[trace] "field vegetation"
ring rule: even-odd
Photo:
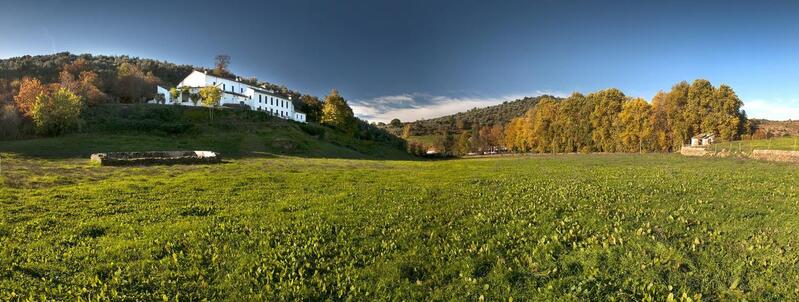
[[[440,161],[392,161],[270,156],[240,156],[218,165],[168,166],[120,168],[91,166],[86,158],[32,152],[51,148],[89,148],[111,137],[82,137],[78,135],[0,144],[0,300],[265,300],[475,300],[498,301],[553,300],[638,300],[642,301],[691,300],[794,300],[799,298],[799,236],[799,170],[798,166],[727,158],[688,158],[665,154],[623,155],[559,155]],[[128,149],[136,144],[175,144],[167,138],[135,136],[113,138]],[[207,143],[201,138],[182,140],[191,150]]]

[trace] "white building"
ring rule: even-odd
[[[202,72],[195,70],[177,85],[177,90],[181,91],[187,87],[190,93],[181,93],[177,99],[172,100],[169,90],[160,86],[157,87],[157,92],[163,99],[165,104],[176,104],[190,106],[203,106],[198,102],[191,100],[191,94],[198,94],[201,88],[209,86],[215,86],[222,90],[223,93],[220,101],[220,105],[230,105],[247,106],[252,110],[267,112],[275,116],[300,122],[306,122],[306,117],[305,113],[295,111],[292,101],[272,92],[262,88],[249,85],[241,82],[218,77]]]

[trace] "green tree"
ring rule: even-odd
[[[333,89],[329,95],[325,99],[325,100],[322,112],[323,113],[321,122],[326,125],[339,129],[347,133],[351,133],[354,131],[355,121],[354,115],[352,109],[348,106],[347,102],[339,93],[336,89]]]
[[[724,85],[720,85],[715,94],[716,98],[714,114],[716,125],[716,130],[723,140],[732,141],[740,134],[742,126],[746,121],[744,115],[740,109],[743,104],[731,87]]]
[[[306,120],[312,122],[320,122],[321,120],[323,104],[317,97],[309,95],[302,95],[299,99],[298,110],[306,114]]]
[[[222,91],[218,87],[212,86],[207,86],[200,89],[199,94],[201,98],[201,103],[204,105],[209,107],[209,118],[212,123],[213,121],[213,109],[219,105],[222,95]]]
[[[394,127],[398,127],[397,128],[402,126],[402,122],[399,119],[395,118],[391,120],[389,124]]]
[[[454,154],[458,156],[462,156],[468,154],[471,150],[472,147],[470,138],[472,137],[468,131],[464,131],[459,135],[455,144]]]
[[[50,94],[43,93],[38,96],[32,110],[32,117],[37,132],[41,134],[54,135],[65,133],[78,128],[80,121],[80,117],[83,107],[83,102],[81,98],[63,87]]]

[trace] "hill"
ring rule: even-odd
[[[83,54],[77,55],[66,52],[47,55],[27,56],[16,57],[0,60],[0,104],[10,102],[19,89],[19,81],[25,77],[37,78],[43,83],[55,83],[60,81],[60,74],[66,65],[73,64],[80,59],[84,68],[97,74],[99,90],[105,93],[115,102],[120,102],[120,93],[114,90],[120,67],[126,63],[137,66],[141,72],[149,77],[147,85],[143,87],[144,91],[137,94],[151,97],[155,92],[155,84],[171,87],[175,86],[194,70],[209,71],[213,70],[200,66],[178,64],[153,59],[133,57],[124,55],[118,56]],[[266,88],[284,96],[292,98],[296,109],[303,112],[307,112],[306,104],[302,101],[303,97],[312,97],[290,89],[283,85],[267,82],[253,78],[240,77],[227,71],[222,77],[231,78],[236,78],[245,83]]]
[[[227,157],[259,156],[277,154],[310,157],[403,159],[412,158],[405,152],[403,140],[364,123],[359,123],[357,137],[313,123],[305,124],[284,120],[262,112],[231,109],[216,109],[211,123],[207,108],[142,104],[107,104],[89,107],[82,117],[84,124],[83,129],[78,133],[49,138],[6,141],[0,145],[0,152],[17,153],[28,156],[51,157],[85,157],[94,152],[162,150],[211,150],[221,152]]]
[[[456,134],[466,130],[471,130],[473,125],[478,124],[482,127],[487,126],[504,125],[511,121],[512,119],[523,115],[537,104],[539,100],[545,97],[557,98],[547,95],[535,97],[527,97],[492,106],[471,109],[467,111],[430,119],[404,123],[399,127],[388,124],[383,127],[395,135],[402,135],[403,129],[406,125],[410,125],[410,136],[438,136],[446,130]]]

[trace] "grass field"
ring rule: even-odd
[[[719,151],[726,150],[730,150],[737,153],[751,153],[754,149],[767,150],[776,150],[799,151],[799,137],[795,136],[787,136],[785,137],[779,137],[768,139],[746,140],[727,142],[720,142],[707,147],[707,149]]]
[[[13,151],[28,150],[48,140],[39,140],[9,149],[0,144],[0,300],[190,300],[368,300],[475,300],[498,301],[554,300],[664,300],[686,298],[708,300],[799,300],[799,166],[720,158],[686,158],[675,155],[564,155],[440,161],[406,161],[304,158],[279,156],[234,158],[223,164],[121,168],[91,166],[85,157],[45,157]]]

